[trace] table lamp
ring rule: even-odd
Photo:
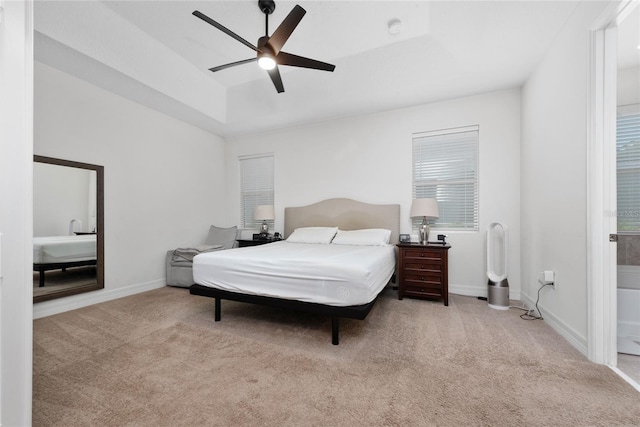
[[[437,200],[433,198],[426,198],[422,199],[414,199],[411,206],[410,216],[413,218],[422,217],[423,221],[419,227],[419,243],[426,245],[428,242],[430,228],[427,221],[430,219],[435,219],[439,218],[439,214]]]
[[[261,236],[266,237],[268,234],[269,227],[266,221],[269,220],[274,220],[275,216],[274,211],[274,205],[257,205],[254,211],[254,220],[263,220],[262,224],[260,228],[260,232]]]

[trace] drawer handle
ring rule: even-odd
[[[423,257],[424,257],[424,253],[421,253],[420,256]]]
[[[422,277],[421,275],[421,281],[424,281],[425,280],[423,275]]]

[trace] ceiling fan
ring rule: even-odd
[[[265,36],[258,38],[257,47],[230,30],[197,10],[192,13],[194,15],[257,52],[256,57],[235,62],[211,68],[210,71],[214,72],[251,62],[257,61],[260,67],[267,71],[278,93],[284,92],[284,87],[277,65],[283,65],[321,70],[333,72],[335,65],[291,54],[281,50],[284,45],[307,11],[300,6],[296,5],[269,38],[268,31],[268,17],[275,9],[275,2],[271,0],[258,0],[259,9],[265,14]]]

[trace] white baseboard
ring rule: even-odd
[[[640,392],[640,384],[623,372],[618,368],[617,367],[609,366],[610,370],[611,369],[622,378],[639,392]]]
[[[163,278],[152,281],[136,284],[114,289],[104,289],[100,290],[38,303],[33,305],[33,319],[36,319],[96,304],[159,288],[166,286],[166,280]]]
[[[545,322],[586,357],[588,358],[588,351],[586,338],[560,320],[550,312],[546,310],[544,306],[538,303],[538,307]],[[524,294],[522,300],[528,308],[535,308],[535,300]]]

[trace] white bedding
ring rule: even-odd
[[[240,293],[265,296],[338,306],[346,306],[366,304],[372,301],[389,281],[395,270],[395,249],[393,245],[375,246],[363,246],[297,243],[283,241],[263,245],[199,254],[193,258],[193,274],[195,283],[205,286]]]
[[[40,237],[34,237],[33,246],[33,261],[35,264],[56,263],[82,261],[96,259],[96,234],[90,234],[88,235],[56,236]]]

